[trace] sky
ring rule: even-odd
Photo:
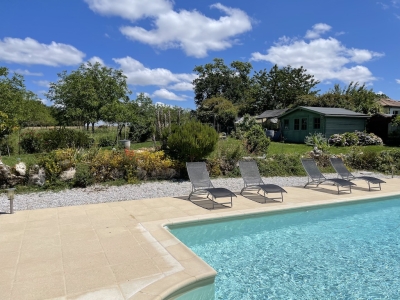
[[[338,83],[343,87],[352,82],[364,83],[376,93],[383,93],[395,100],[400,100],[400,0],[302,0],[240,0],[202,1],[172,0],[13,0],[2,3],[0,13],[0,65],[24,76],[27,89],[33,91],[47,105],[53,105],[45,96],[50,82],[56,82],[61,71],[71,72],[86,62],[99,62],[108,67],[122,70],[127,77],[132,100],[140,93],[146,93],[154,102],[195,109],[192,81],[196,78],[195,66],[211,63],[214,58],[222,58],[228,66],[233,61],[250,62],[255,71],[269,69],[276,64],[280,67],[291,66],[297,68],[302,66],[321,83],[316,87],[324,93]]]

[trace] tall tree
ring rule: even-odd
[[[254,105],[257,109],[257,113],[270,109],[274,109],[287,108],[293,105],[298,97],[309,95],[316,95],[319,90],[314,90],[319,81],[315,79],[313,75],[307,73],[307,70],[302,67],[298,68],[292,68],[290,65],[279,69],[277,65],[275,65],[267,72],[265,69],[255,73],[253,78],[255,82],[255,101]]]
[[[14,74],[10,77],[9,70],[5,67],[0,67],[0,129],[0,138],[4,137],[4,135],[10,134],[13,130],[17,128],[20,122],[23,115],[22,111],[24,99],[27,92],[25,86],[23,76],[18,74]]]
[[[69,74],[65,71],[58,74],[58,81],[50,84],[50,88],[46,96],[63,111],[65,121],[79,121],[88,126],[92,123],[92,130],[94,130],[94,124],[102,119],[101,108],[110,103],[115,103],[119,101],[123,101],[130,92],[127,86],[126,77],[121,70],[116,70],[103,66],[99,63],[92,64],[89,62],[80,65],[78,69]]]
[[[238,114],[238,109],[234,106],[232,102],[222,97],[213,97],[202,102],[197,111],[197,115],[199,120],[204,123],[218,124],[220,127],[220,131],[228,131],[228,129],[234,127],[234,122]]]
[[[204,66],[196,66],[194,69],[198,76],[193,82],[195,97],[195,105],[200,106],[204,100],[216,97],[223,97],[235,104],[240,104],[246,101],[248,96],[248,92],[252,84],[250,73],[252,70],[252,65],[247,62],[234,61],[228,66],[224,63],[223,59],[215,58],[212,63],[205,64]]]

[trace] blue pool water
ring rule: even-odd
[[[398,197],[345,205],[315,208],[287,212],[211,223],[198,223],[194,225],[170,226],[171,232],[218,272],[215,283],[215,299],[380,299],[400,299],[400,198]]]

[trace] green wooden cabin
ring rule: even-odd
[[[366,121],[369,116],[364,114],[354,112],[346,109],[338,108],[316,107],[305,107],[301,106],[288,111],[279,117],[279,119],[283,136],[286,142],[299,143],[304,143],[304,140],[307,135],[315,133],[321,133],[329,138],[332,134],[359,131],[364,131],[366,126]]]

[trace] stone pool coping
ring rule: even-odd
[[[210,203],[199,198],[198,205],[186,200],[187,196],[173,198],[169,197],[55,208],[27,211],[18,211],[14,215],[0,214],[0,294],[3,299],[94,299],[102,297],[108,299],[166,299],[176,295],[189,285],[213,282],[216,272],[163,227],[167,225],[241,216],[312,206],[354,201],[400,194],[400,178],[386,179],[387,183],[382,185],[382,190],[369,191],[366,183],[359,180],[351,195],[346,192],[337,195],[336,186],[325,184],[317,188],[287,187],[288,194],[284,194],[284,202],[269,201],[261,204],[263,197],[251,193],[234,198],[233,207],[210,210],[205,209]]]

